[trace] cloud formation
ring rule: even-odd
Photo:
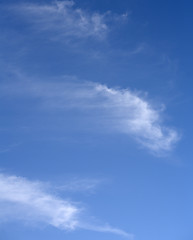
[[[85,38],[92,37],[100,39],[103,39],[109,30],[107,22],[107,19],[111,19],[112,15],[108,12],[103,14],[97,13],[91,13],[75,6],[75,4],[73,1],[64,1],[55,1],[50,4],[40,4],[34,3],[26,4],[22,4],[11,7],[21,14],[27,17],[27,19],[38,27],[42,31],[48,31],[50,30],[62,36],[67,37],[72,37]],[[127,17],[126,14],[119,16],[114,16],[115,20],[119,19],[123,19]]]
[[[2,214],[6,216],[12,215],[10,217],[16,218],[18,217],[16,213],[12,212],[13,208],[22,210],[18,218],[23,218],[29,220],[35,220],[42,221],[46,223],[62,229],[71,230],[77,227],[78,221],[78,216],[80,209],[68,201],[65,201],[47,193],[46,192],[42,183],[36,182],[31,182],[23,178],[14,176],[9,176],[0,174],[0,206],[5,206],[1,203],[9,203],[10,211],[1,207],[0,215],[2,219]]]
[[[163,109],[155,109],[150,102],[142,97],[139,93],[131,91],[127,89],[110,88],[103,84],[88,82],[76,82],[68,77],[63,79],[65,81],[45,82],[37,82],[33,81],[20,83],[22,84],[12,88],[12,94],[17,92],[19,95],[26,94],[32,97],[38,98],[46,108],[53,108],[57,110],[63,111],[67,108],[74,109],[79,109],[91,115],[96,119],[102,121],[107,128],[113,130],[126,134],[154,153],[159,154],[164,153],[171,150],[175,144],[179,139],[179,135],[176,130],[166,126],[162,121],[161,112]],[[8,87],[10,93],[12,87]]]
[[[125,232],[119,229],[113,228],[108,225],[102,226],[97,226],[88,224],[81,218],[81,214],[82,210],[79,206],[69,200],[64,200],[49,192],[45,184],[41,182],[33,182],[21,177],[5,175],[6,174],[0,174],[0,221],[18,220],[30,222],[41,222],[45,224],[51,225],[59,229],[64,230],[75,230],[79,228],[96,231],[102,232],[106,232],[118,234],[126,237],[131,238],[133,235]]]
[[[74,178],[69,181],[63,183],[62,186],[57,187],[58,190],[70,192],[86,192],[93,193],[96,188],[100,184],[103,182],[104,182],[104,180],[94,179],[86,179],[88,178],[82,179],[78,178]]]

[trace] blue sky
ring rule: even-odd
[[[192,183],[193,179],[192,146],[192,116],[191,112],[192,96],[192,62],[193,50],[192,15],[193,5],[190,1],[114,0],[82,0],[72,1],[28,0],[8,1],[2,0],[0,4],[0,107],[1,111],[0,122],[0,237],[5,240],[20,239],[56,239],[81,240],[85,239],[116,240],[120,239],[143,240],[187,240],[192,239],[193,194]]]

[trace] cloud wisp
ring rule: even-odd
[[[47,108],[53,108],[59,111],[65,111],[65,109],[78,109],[91,115],[94,116],[93,119],[101,121],[106,128],[126,134],[151,151],[156,154],[162,154],[170,151],[179,139],[179,135],[177,131],[170,127],[165,126],[162,120],[161,111],[163,111],[163,107],[157,110],[148,100],[143,98],[138,92],[131,91],[127,89],[110,88],[103,84],[88,82],[76,82],[68,77],[65,77],[63,82],[59,81],[51,82],[37,82],[33,81],[23,82],[16,86],[7,86],[7,91],[4,87],[4,92],[9,92],[14,95],[16,93],[20,95],[26,94],[34,98],[38,98],[43,106]]]
[[[41,221],[56,227],[68,230],[72,230],[77,227],[78,221],[78,214],[80,213],[80,209],[68,201],[65,201],[53,196],[45,191],[45,187],[42,183],[38,182],[32,182],[20,177],[15,176],[11,176],[0,174],[0,203],[1,209],[0,214],[1,218],[9,219],[9,217],[13,218],[22,218],[19,220],[24,220]],[[21,212],[18,217],[17,210]],[[9,207],[5,208],[5,203]],[[15,209],[15,211],[12,210]]]
[[[81,207],[69,200],[65,200],[60,198],[54,194],[48,191],[48,186],[41,182],[33,182],[21,177],[2,174],[0,174],[0,222],[5,221],[14,220],[18,220],[26,222],[31,222],[47,224],[62,230],[70,231],[78,229],[83,229],[96,231],[103,232],[107,232],[121,235],[127,237],[131,239],[133,235],[125,232],[119,229],[113,228],[108,225],[100,226],[95,225],[87,224],[81,215],[83,210]]]
[[[74,192],[81,192],[94,193],[96,188],[99,187],[97,186],[103,182],[103,180],[95,179],[86,179],[74,178],[69,181],[63,182],[65,183],[60,186],[56,188],[61,191]]]
[[[103,39],[106,35],[109,30],[108,24],[108,20],[112,19],[117,20],[127,18],[126,14],[118,16],[112,16],[109,12],[102,14],[96,12],[92,13],[83,9],[76,7],[74,2],[66,0],[67,1],[55,1],[51,3],[43,4],[29,3],[31,4],[22,4],[15,6],[11,7],[22,15],[23,15],[41,31],[52,31],[64,37],[75,37],[85,39],[83,38],[93,37],[99,39]]]

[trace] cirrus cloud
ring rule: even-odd
[[[13,5],[10,9],[14,10],[20,14],[20,16],[24,16],[30,22],[35,26],[35,28],[41,31],[50,31],[57,35],[62,39],[70,37],[83,39],[92,37],[98,39],[103,39],[109,31],[109,27],[108,22],[114,20],[112,21],[122,20],[127,18],[127,14],[117,15],[111,14],[109,11],[103,14],[96,12],[92,12],[76,7],[74,1],[67,1],[55,1],[51,3],[39,4],[35,3],[25,4]]]
[[[132,239],[134,235],[129,234],[124,231],[110,226],[105,224],[105,225],[98,226],[90,223],[87,223],[82,215],[83,209],[79,206],[70,200],[65,200],[57,196],[50,191],[45,183],[37,181],[30,181],[24,178],[16,176],[10,175],[0,174],[0,222],[14,220],[18,220],[26,222],[36,222],[50,225],[59,229],[62,230],[70,231],[78,229],[83,229],[96,231],[103,232],[107,232],[117,234]]]
[[[58,111],[65,111],[65,109],[72,109],[76,110],[78,109],[93,116],[93,121],[100,120],[104,126],[104,127],[127,135],[152,152],[158,155],[166,153],[172,149],[180,137],[179,133],[171,127],[168,127],[163,121],[161,112],[163,111],[163,107],[159,109],[154,107],[151,102],[146,99],[138,92],[132,91],[128,89],[110,88],[107,86],[99,83],[75,81],[73,78],[68,76],[54,82],[30,80],[18,82],[17,85],[13,84],[2,87],[3,91],[14,95],[21,96],[26,95],[26,96],[39,99],[39,103],[47,109],[53,108]]]

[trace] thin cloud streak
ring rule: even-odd
[[[113,228],[110,226],[108,224],[103,227],[100,227],[92,225],[87,224],[85,225],[80,226],[84,229],[84,228],[88,230],[102,232],[110,232],[115,234],[122,235],[122,236],[127,238],[131,240],[133,240],[135,237],[135,235],[130,233],[131,234],[124,232],[126,231],[123,231],[119,229]]]
[[[126,134],[134,139],[139,143],[157,155],[165,153],[171,150],[179,139],[180,137],[177,131],[165,125],[162,121],[161,113],[164,109],[155,109],[149,101],[141,97],[139,93],[130,91],[129,89],[120,89],[110,88],[103,84],[88,82],[75,82],[70,76],[63,79],[65,82],[59,82],[55,81],[55,83],[47,82],[37,82],[33,81],[23,82],[19,85],[15,86],[7,86],[7,91],[4,87],[4,91],[20,95],[26,94],[34,98],[38,98],[45,108],[53,108],[57,110],[63,111],[66,109],[80,109],[88,114],[92,114],[94,118],[102,121],[108,129],[114,130]]]
[[[105,181],[104,180],[94,179],[88,179],[74,178],[69,181],[66,181],[65,183],[55,189],[62,191],[73,192],[81,192],[94,193],[96,188],[97,188],[99,184],[100,184]]]
[[[85,220],[81,219],[82,208],[69,200],[64,200],[53,194],[48,191],[48,186],[41,182],[33,182],[21,177],[2,174],[0,174],[0,222],[14,220],[18,220],[26,222],[34,222],[46,224],[51,225],[59,229],[69,231],[75,230],[80,228],[88,230],[103,232],[107,232],[117,234],[126,237],[130,237],[131,235],[119,229],[114,228],[109,226],[102,226],[88,225]]]
[[[8,206],[20,209],[22,213],[19,217],[29,220],[36,220],[41,221],[56,227],[68,230],[72,230],[77,227],[78,221],[78,216],[80,209],[68,201],[65,201],[51,195],[45,191],[45,187],[42,183],[36,182],[32,182],[20,177],[14,176],[9,176],[0,174],[0,203],[9,203]],[[17,218],[17,215],[14,215],[14,212],[9,212],[9,209],[0,208],[2,209],[0,215],[2,219],[2,214],[7,216],[12,215],[9,217]]]
[[[76,7],[74,1],[55,1],[49,4],[38,4],[34,3],[14,5],[10,9],[14,10],[25,17],[30,22],[38,29],[41,31],[52,31],[66,38],[69,37],[85,38],[92,37],[102,39],[105,37],[109,30],[107,22],[113,19],[116,21],[127,18],[127,15],[125,14],[118,16],[117,15],[113,16],[109,11],[103,14],[97,13],[92,13]]]

